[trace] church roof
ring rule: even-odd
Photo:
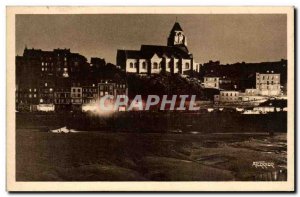
[[[160,57],[164,57],[173,58],[173,57],[178,58],[190,58],[190,54],[186,51],[178,47],[174,46],[168,46],[150,45],[142,45],[140,50],[142,55],[146,58],[150,58],[155,54],[156,54]]]
[[[187,59],[191,58],[191,54],[189,54],[187,50],[184,48],[176,46],[170,46],[150,45],[141,45],[141,49],[139,51],[137,50],[118,50],[117,55],[120,56],[126,57],[128,59],[148,59],[152,58],[155,54],[159,56],[160,58],[164,57],[165,58],[180,58]]]
[[[175,22],[175,23],[171,31],[171,32],[176,31],[183,31],[179,23],[177,22]]]

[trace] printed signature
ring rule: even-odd
[[[256,168],[260,168],[260,167],[264,169],[267,169],[269,167],[275,168],[275,166],[274,162],[270,162],[260,161],[256,161],[252,163],[252,167],[253,166]]]

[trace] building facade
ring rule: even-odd
[[[256,73],[256,88],[258,91],[260,95],[267,96],[278,96],[281,94],[280,81],[280,74],[275,73],[272,71],[268,71],[265,73]]]
[[[220,91],[219,100],[219,102],[235,102],[239,101],[239,91],[229,90],[223,90],[225,91]]]
[[[177,73],[187,75],[192,71],[200,72],[200,64],[195,62],[193,56],[189,51],[187,47],[187,41],[183,31],[178,22],[176,22],[173,27],[168,38],[167,46],[152,45],[142,45],[140,50],[117,50],[117,64],[120,68],[128,73],[136,73],[142,75],[158,74],[162,72]]]
[[[127,94],[127,89],[126,78],[119,76],[115,78],[112,73],[104,75],[103,70],[115,69],[106,66],[105,60],[100,58],[91,58],[91,63],[88,63],[86,58],[79,54],[70,52],[70,49],[55,49],[52,51],[45,51],[38,49],[29,49],[25,48],[24,51],[23,56],[16,56],[16,111],[81,111],[84,105],[96,104],[100,97],[99,86],[101,86],[103,80],[109,81],[113,86],[113,91],[107,91],[107,93],[112,93],[112,95],[121,94]]]
[[[204,79],[203,84],[205,88],[214,88],[219,89],[220,87],[219,77],[213,76],[205,76]]]

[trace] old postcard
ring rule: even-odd
[[[7,7],[7,191],[294,191],[294,7]]]

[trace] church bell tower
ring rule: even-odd
[[[167,45],[169,46],[173,46],[184,47],[187,51],[187,40],[181,27],[179,23],[177,22],[176,21],[172,29],[168,38],[168,42]]]

